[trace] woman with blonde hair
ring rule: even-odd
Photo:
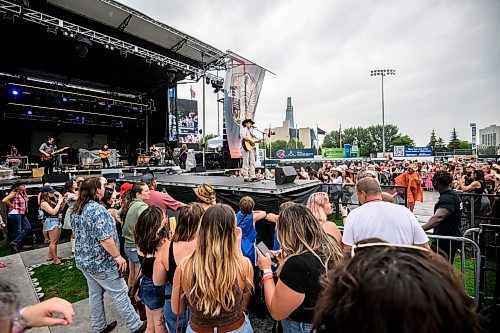
[[[280,213],[277,224],[278,238],[283,250],[274,253],[279,261],[278,281],[275,285],[269,253],[265,255],[258,251],[259,265],[264,274],[262,280],[266,305],[272,317],[276,320],[281,320],[283,327],[283,332],[311,332],[314,313],[314,307],[322,289],[320,281],[322,275],[335,267],[342,257],[342,252],[336,241],[327,235],[317,222],[311,211],[302,205],[297,204],[289,207]]]
[[[337,226],[332,222],[328,221],[327,217],[332,213],[332,210],[328,194],[324,192],[317,192],[312,194],[309,198],[307,202],[307,207],[317,219],[325,232],[330,235],[334,237],[339,244],[341,243],[342,236]]]
[[[62,216],[61,212],[64,207],[65,201],[64,196],[58,197],[57,202],[54,195],[55,189],[49,186],[45,186],[41,188],[40,201],[40,209],[43,211],[44,217],[43,225],[49,234],[50,240],[50,244],[48,250],[48,254],[47,261],[53,261],[54,264],[63,264],[57,254],[57,244],[60,238],[61,220]]]
[[[202,219],[198,234],[198,242],[194,253],[182,260],[174,275],[172,299],[172,309],[174,313],[182,313],[188,304],[191,312],[191,319],[186,332],[235,332],[248,333],[253,331],[250,323],[244,312],[244,294],[250,293],[253,286],[253,267],[249,260],[243,256],[240,248],[241,240],[241,229],[236,227],[236,215],[229,205],[217,204],[207,209]]]

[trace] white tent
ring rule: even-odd
[[[223,135],[216,137],[208,140],[208,147],[213,149],[218,148],[223,146]]]

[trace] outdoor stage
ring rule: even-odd
[[[196,201],[196,197],[193,191],[194,188],[203,183],[211,184],[217,193],[217,202],[228,204],[237,210],[241,198],[245,196],[251,196],[254,200],[256,204],[256,210],[264,210],[267,212],[278,213],[278,208],[281,203],[288,201],[293,201],[299,203],[305,203],[311,194],[318,191],[321,183],[317,181],[296,180],[292,183],[281,185],[276,185],[274,180],[264,180],[250,183],[244,182],[243,178],[237,177],[216,176],[187,174],[177,175],[168,175],[155,173],[159,191],[166,190],[174,199],[187,203]],[[140,180],[140,176],[129,176],[119,180],[120,183],[125,182],[136,182]]]

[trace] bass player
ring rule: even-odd
[[[242,149],[243,163],[242,172],[245,182],[258,181],[255,174],[255,157],[254,153],[255,143],[258,141],[253,134],[253,130],[252,127],[254,124],[253,120],[249,119],[245,119],[242,123],[243,127],[241,131],[242,145]]]
[[[57,153],[58,153],[54,138],[48,138],[47,142],[45,142],[40,146],[39,151],[41,155],[42,159],[42,164],[44,167],[44,173],[45,175],[53,173],[54,164],[54,160],[53,155]]]

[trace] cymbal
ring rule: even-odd
[[[139,148],[135,150],[142,151],[146,149]]]

